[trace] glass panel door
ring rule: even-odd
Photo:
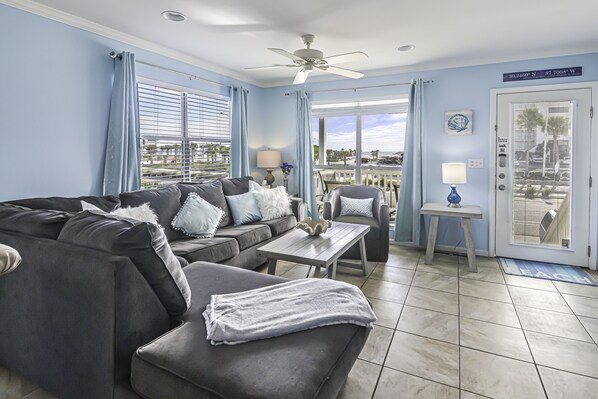
[[[496,210],[496,255],[545,262],[584,266],[588,265],[590,189],[590,126],[591,89],[572,89],[568,90],[552,90],[502,94],[497,95]]]
[[[515,103],[511,104],[513,140],[511,147],[511,158],[513,165],[512,207],[513,211],[512,242],[524,244],[569,248],[571,241],[571,217],[569,196],[571,191],[571,142],[573,101],[556,102]]]

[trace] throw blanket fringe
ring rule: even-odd
[[[237,293],[211,296],[211,300],[203,314],[207,329],[207,338],[214,345],[233,345],[255,340],[270,338],[318,327],[339,324],[353,324],[371,329],[376,317],[366,298],[359,288],[343,282],[325,279],[302,279]]]

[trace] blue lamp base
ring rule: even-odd
[[[449,202],[448,206],[453,208],[457,208],[461,207],[460,203],[461,199],[460,195],[457,193],[456,189],[456,185],[451,185],[451,191],[447,198],[448,202]]]

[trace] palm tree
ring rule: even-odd
[[[314,161],[315,162],[319,161],[319,145],[313,145]]]
[[[197,143],[194,142],[190,144],[191,153],[190,154],[190,159],[192,165],[194,162],[195,155],[199,146]]]
[[[175,144],[174,146],[173,144],[174,152],[174,163],[177,164],[178,164],[179,154],[181,147],[181,145],[179,144]]]
[[[156,155],[157,151],[157,146],[154,144],[149,144],[145,145],[145,150],[149,158],[150,165],[153,165],[154,161],[154,156]]]
[[[351,156],[352,154],[352,150],[346,150],[343,148],[342,147],[338,154],[343,159],[344,165],[345,167],[347,164],[347,157]]]
[[[536,128],[540,126],[544,126],[545,122],[544,116],[536,106],[532,108],[526,108],[519,113],[516,120],[516,125],[527,132],[526,164],[525,177],[526,179],[528,177],[529,169],[529,160],[530,156],[529,152],[532,146],[532,139],[535,132]]]
[[[547,133],[552,134],[553,138],[553,159],[555,167],[559,159],[559,155],[558,136],[561,134],[568,134],[569,130],[569,119],[564,116],[550,116],[547,120],[546,125]]]

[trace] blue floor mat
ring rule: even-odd
[[[501,266],[506,274],[552,280],[581,284],[588,285],[598,286],[598,281],[582,267],[548,263],[506,258],[499,258]]]

